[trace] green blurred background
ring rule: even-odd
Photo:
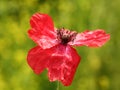
[[[99,28],[106,30],[107,33],[110,33],[111,37],[110,41],[106,43],[103,47],[99,48],[90,48],[83,46],[76,49],[80,55],[82,59],[80,63],[74,78],[72,85],[68,87],[64,87],[61,83],[60,86],[60,90],[120,90],[120,0],[0,0],[0,90],[56,90],[57,82],[50,83],[47,76],[47,71],[45,71],[40,75],[35,75],[28,65],[26,61],[27,52],[36,45],[32,40],[28,38],[27,31],[30,27],[29,20],[32,15],[37,12],[46,13],[50,15],[53,19],[56,27],[63,27],[67,28],[81,32],[87,29],[92,30]]]

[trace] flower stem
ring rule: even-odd
[[[58,84],[60,84],[58,80],[57,82],[57,89],[55,90],[59,90],[60,85]]]

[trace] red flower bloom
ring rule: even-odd
[[[39,45],[31,49],[28,53],[27,59],[28,63],[33,70],[36,74],[40,74],[45,68],[48,70],[48,74],[50,81],[56,81],[56,80],[60,81],[66,86],[70,85],[71,84],[78,65],[80,61],[80,57],[72,46],[81,46],[83,45],[91,47],[98,47],[102,46],[105,42],[109,40],[110,36],[110,35],[105,33],[105,31],[98,29],[94,31],[86,31],[82,33],[78,33],[74,31],[70,31],[66,29],[62,28],[63,29],[55,29],[54,26],[52,19],[46,14],[35,13],[30,20],[31,29],[28,32],[29,36],[32,40],[38,44]]]

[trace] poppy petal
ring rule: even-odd
[[[66,46],[60,45],[58,45],[54,47],[49,50],[53,52],[53,53],[49,59],[49,62],[47,67],[48,71],[48,74],[50,81],[54,81],[58,80],[62,82],[63,84],[63,85],[67,86],[71,84],[75,73],[76,71],[76,69],[80,61],[80,58],[75,49],[68,45]]]
[[[73,42],[69,42],[70,45],[79,46],[86,45],[84,46],[95,47],[99,47],[103,45],[110,39],[110,35],[105,33],[105,31],[100,29],[98,29],[94,31],[86,31],[82,33],[78,33],[76,36],[76,37]]]
[[[54,29],[54,25],[52,20],[51,17],[46,14],[43,14],[37,13],[35,14],[31,17],[30,22],[31,28],[28,32],[29,37],[35,42],[42,48],[44,49],[49,48],[57,44],[57,38],[56,33]]]
[[[27,61],[30,66],[36,74],[39,74],[45,69],[48,62],[48,58],[47,60],[48,56],[45,54],[45,50],[41,49],[41,47],[37,46],[33,48],[28,52],[27,59]]]

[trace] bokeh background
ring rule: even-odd
[[[111,37],[110,41],[106,43],[103,47],[99,48],[89,48],[84,46],[77,48],[77,50],[82,59],[80,63],[74,78],[72,85],[68,87],[64,87],[61,83],[60,86],[60,90],[120,90],[120,0],[0,0],[0,90],[56,90],[57,82],[52,82],[54,83],[49,82],[47,75],[47,71],[45,71],[40,75],[35,75],[28,65],[26,61],[27,52],[36,45],[32,40],[28,38],[27,31],[30,27],[29,20],[32,15],[37,12],[46,13],[50,15],[53,19],[56,27],[60,28],[61,27],[70,28],[68,29],[75,30],[81,32],[85,30],[94,30],[98,28],[104,29],[108,33],[110,33]]]

